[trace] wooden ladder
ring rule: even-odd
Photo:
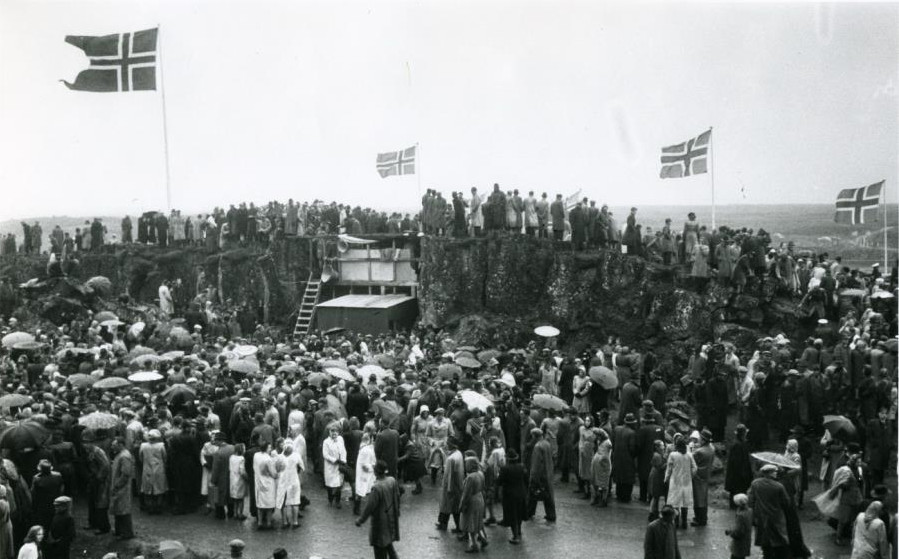
[[[321,282],[318,280],[314,280],[311,273],[302,298],[293,336],[296,337],[308,335],[311,331],[314,320],[315,307],[319,301]]]

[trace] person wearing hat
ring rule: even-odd
[[[369,543],[374,549],[375,559],[381,559],[385,558],[396,559],[398,556],[394,548],[394,542],[399,541],[400,494],[396,480],[387,474],[387,464],[382,460],[378,460],[374,467],[374,471],[376,479],[372,488],[366,499],[365,506],[355,525],[359,527],[371,518],[372,522],[369,533]]]
[[[88,485],[88,529],[94,529],[97,535],[109,533],[111,528],[108,515],[110,492],[110,483],[111,464],[109,458],[99,445],[95,431],[87,429],[82,434],[82,443],[87,453],[86,461],[89,474]]]
[[[67,496],[58,496],[53,502],[54,515],[49,526],[45,531],[46,535],[44,544],[45,550],[44,559],[69,559],[71,546],[76,534],[75,521],[71,514],[71,507],[72,499]]]
[[[233,539],[228,544],[230,551],[230,557],[233,559],[242,559],[243,555],[243,551],[246,546],[242,540],[238,539]]]
[[[783,485],[776,480],[778,467],[769,463],[759,468],[760,476],[753,481],[748,492],[748,504],[752,511],[752,523],[755,527],[755,545],[762,548],[763,557],[789,557],[789,538],[785,511],[791,506],[789,497]]]
[[[661,426],[661,421],[657,421],[656,416],[652,413],[646,413],[640,425],[636,430],[635,439],[637,462],[637,475],[639,483],[639,501],[649,503],[649,478],[652,467],[652,462],[655,450],[655,442],[664,438],[664,433]],[[647,405],[652,409],[652,402],[647,400],[644,404],[644,408],[641,412],[646,410]]]
[[[33,478],[31,485],[32,509],[35,522],[41,525],[47,532],[54,515],[54,500],[62,494],[63,480],[61,473],[53,471],[51,461],[42,458],[38,464],[38,472]]]
[[[745,493],[739,493],[733,496],[732,501],[736,511],[732,526],[724,532],[730,539],[730,549],[731,559],[741,559],[750,556],[751,552],[752,520],[752,511],[748,508],[749,498]]]
[[[724,487],[730,496],[730,507],[735,508],[733,496],[747,491],[753,479],[753,474],[748,445],[746,441],[747,429],[745,425],[739,423],[734,432],[734,441],[727,451],[727,459],[725,467],[725,476]]]
[[[629,413],[624,416],[623,425],[616,426],[612,434],[612,445],[615,450],[612,456],[613,467],[612,476],[615,484],[616,498],[619,502],[627,503],[632,500],[633,487],[636,476],[636,461],[637,453],[636,430],[638,423],[634,413]]]
[[[149,514],[158,514],[162,513],[163,499],[168,490],[168,481],[166,475],[167,454],[160,430],[152,429],[148,433],[148,441],[141,444],[139,451],[140,461],[142,465],[140,491],[143,497],[146,508]]]
[[[648,398],[643,401],[639,413],[639,419],[641,424],[646,423],[648,418],[652,418],[652,423],[657,426],[660,426],[664,424],[664,416],[656,407],[655,402],[651,399]]]
[[[696,470],[692,482],[693,488],[694,518],[690,525],[696,527],[702,527],[707,525],[708,517],[708,500],[709,484],[715,453],[711,444],[712,440],[712,432],[705,428],[700,433],[700,440],[699,445],[693,452],[693,458],[696,465]]]
[[[644,557],[648,559],[681,559],[677,540],[675,518],[675,509],[669,505],[665,505],[661,510],[661,516],[647,525],[644,540]]]
[[[513,534],[509,542],[516,546],[521,540],[521,524],[527,513],[527,475],[521,463],[519,454],[511,447],[506,454],[506,462],[500,469],[496,484],[501,489],[503,517],[502,524],[508,526]]]
[[[546,522],[550,524],[556,522],[556,513],[552,483],[554,470],[554,466],[551,447],[543,432],[540,428],[533,428],[530,433],[530,438],[534,443],[531,455],[531,464],[528,483],[528,508],[526,518],[532,518],[536,511],[537,501],[542,501],[544,506]]]
[[[449,518],[452,515],[455,524],[454,533],[461,533],[458,508],[462,493],[462,485],[465,477],[463,456],[458,447],[458,441],[453,437],[449,437],[446,444],[448,455],[443,465],[444,472],[440,495],[438,521],[436,525],[437,529],[442,531],[447,529]]]
[[[115,528],[115,534],[118,539],[126,540],[134,538],[132,519],[132,481],[134,477],[134,459],[130,452],[125,448],[124,439],[117,437],[111,442],[111,451],[114,458],[112,463],[110,513],[114,516]]]

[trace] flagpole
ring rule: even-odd
[[[421,195],[421,151],[420,144],[416,141],[416,168],[417,182],[418,194]]]
[[[885,273],[889,270],[888,255],[888,200],[887,193],[886,182],[884,179],[883,186],[884,218],[883,223],[884,228],[883,239],[883,246],[884,260],[882,269]]]
[[[160,96],[161,100],[163,121],[164,151],[165,169],[166,181],[165,185],[166,189],[166,200],[167,208],[170,212],[172,208],[171,200],[170,177],[169,148],[168,144],[167,121],[167,116],[165,96],[165,79],[160,79]],[[161,34],[160,25],[157,25],[157,74],[162,78],[162,73]]]
[[[711,170],[710,177],[711,181],[712,217],[712,230],[716,229],[716,217],[715,194],[714,167],[715,169],[715,156],[713,144],[714,140],[713,127],[710,126],[710,135],[709,142],[711,154],[710,153],[711,165]]]

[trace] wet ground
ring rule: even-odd
[[[244,522],[217,520],[200,512],[183,516],[149,516],[135,511],[134,524],[139,538],[125,544],[107,537],[82,536],[73,548],[72,558],[92,557],[100,550],[116,549],[122,559],[129,559],[139,553],[140,543],[156,543],[165,539],[174,539],[207,556],[229,556],[228,541],[240,537],[246,544],[244,557],[251,559],[267,559],[278,546],[287,549],[292,559],[346,559],[369,558],[374,555],[368,544],[368,524],[358,529],[353,523],[352,507],[346,504],[340,510],[328,507],[325,491],[318,485],[303,488],[312,503],[306,510],[298,530],[256,531],[251,519]],[[534,519],[523,526],[523,543],[517,546],[508,544],[509,530],[498,526],[488,527],[489,546],[477,555],[505,559],[522,557],[549,558],[605,557],[616,559],[642,558],[644,533],[648,510],[642,503],[619,504],[610,500],[608,508],[594,508],[573,493],[574,484],[557,484],[556,491],[558,521],[551,526],[545,523],[541,504]],[[426,484],[423,495],[411,496],[408,485],[402,500],[400,541],[395,546],[402,558],[465,557],[465,544],[448,532],[438,532],[434,526],[437,515],[438,489]],[[683,559],[726,559],[729,555],[725,530],[729,527],[732,513],[726,509],[712,508],[709,512],[709,526],[677,531]],[[803,522],[806,543],[816,559],[841,559],[850,557],[850,548],[833,546],[829,528],[821,520]],[[753,547],[753,557],[761,557],[760,548]],[[90,549],[86,556],[81,552],[86,546]],[[802,516],[811,516],[807,509]]]

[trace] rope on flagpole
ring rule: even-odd
[[[714,140],[713,127],[710,126],[710,136],[709,140],[711,165],[710,177],[711,181],[712,217],[711,222],[713,232],[716,228],[716,216],[715,193],[715,182],[714,178],[715,156],[713,144]]]
[[[170,212],[172,208],[171,198],[169,153],[167,123],[167,116],[164,85],[166,80],[160,79],[160,96],[161,100],[163,121],[164,149],[165,169],[166,181],[165,185],[166,189],[166,200],[167,208]],[[160,25],[157,25],[157,75],[162,78],[162,74],[161,33]]]

